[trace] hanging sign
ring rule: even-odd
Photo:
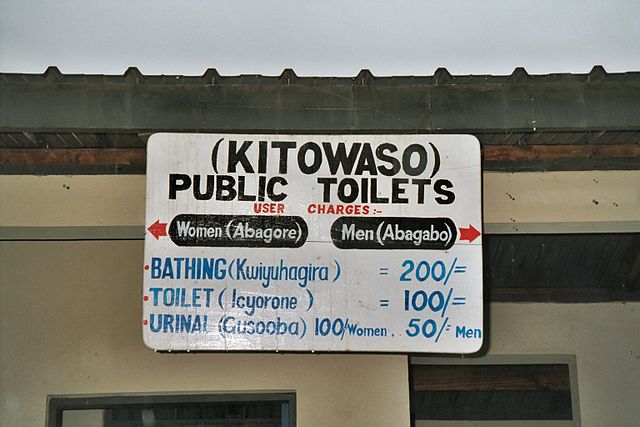
[[[482,344],[482,269],[480,144],[475,137],[467,135],[359,135],[153,134],[148,141],[146,225],[144,264],[143,333],[145,344],[156,350],[323,351],[466,353],[478,352]]]

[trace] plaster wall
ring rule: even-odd
[[[0,236],[0,426],[44,426],[47,395],[176,392],[296,391],[299,426],[409,426],[408,360],[404,355],[308,354],[157,354],[142,343],[141,307],[143,248],[142,240],[40,240],[17,241],[9,236],[18,228],[53,229],[68,227],[90,228],[130,226],[143,230],[144,202],[144,176],[82,176],[64,177],[0,176]],[[640,303],[576,304],[530,304],[496,303],[490,305],[489,353],[497,355],[531,355],[570,354],[576,356],[582,422],[584,426],[636,426],[640,416],[640,332]],[[514,233],[521,224],[627,223],[632,229],[640,223],[640,192],[628,183],[639,181],[638,171],[620,172],[615,171],[530,174],[484,174],[484,222],[508,224]]]
[[[44,426],[47,395],[152,392],[296,391],[298,426],[409,426],[408,373],[406,356],[391,355],[261,354],[161,354],[147,348],[142,341],[141,281],[142,241],[104,241],[96,242],[0,242],[1,277],[0,296],[0,426]]]

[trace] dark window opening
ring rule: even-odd
[[[571,384],[570,365],[561,363],[545,364],[414,364],[410,366],[410,393],[411,415],[414,425],[422,420],[461,421],[492,421],[525,420],[556,421],[575,420]]]
[[[268,394],[195,394],[173,395],[139,395],[72,397],[50,397],[48,405],[47,427],[174,427],[197,427],[214,426],[218,427],[237,426],[284,427],[295,427],[295,393],[272,393]]]

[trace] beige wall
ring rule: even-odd
[[[44,426],[47,395],[143,392],[222,391],[296,391],[299,426],[409,426],[407,357],[399,355],[227,354],[157,354],[145,347],[141,338],[142,241],[0,241],[0,426]],[[583,426],[636,426],[640,415],[640,304],[491,304],[490,354],[576,354]],[[591,174],[485,174],[485,222],[524,223],[621,222],[636,227],[640,217],[640,192],[628,182],[637,182],[638,172],[622,173],[606,172]],[[0,228],[67,226],[142,226],[144,204],[143,177],[4,177],[0,177]],[[554,182],[580,188],[589,185],[590,191],[549,192],[534,204],[525,197],[542,183],[550,187]]]
[[[528,232],[527,227],[533,224],[542,224],[559,231],[569,228],[573,231],[612,231],[607,228],[615,227],[619,231],[629,231],[640,232],[640,188],[630,184],[640,182],[640,171],[588,171],[578,172],[483,173],[483,217],[485,225],[503,232]],[[145,196],[145,177],[141,175],[99,176],[0,176],[0,195],[11,202],[0,205],[0,227],[32,226],[36,227],[87,226],[142,226],[144,222]],[[535,231],[546,231],[538,227]],[[580,229],[579,224],[587,224]]]
[[[297,393],[299,426],[400,426],[409,424],[407,358],[399,355],[225,354],[157,354],[145,347],[141,340],[140,266],[142,255],[142,241],[96,241],[88,242],[0,242],[0,379],[0,426],[44,426],[46,396],[50,394],[79,394],[176,391],[291,390]],[[640,411],[637,401],[640,394],[640,303],[578,304],[527,304],[497,303],[491,305],[491,354],[575,354],[577,358],[579,391],[583,426],[636,426]]]
[[[531,304],[493,303],[491,307],[490,354],[576,354],[581,415],[583,426],[637,426],[640,419],[640,314],[640,303],[562,304]]]
[[[0,334],[1,351],[0,426],[43,426],[47,394],[79,394],[176,391],[294,390],[297,394],[298,426],[384,426],[409,424],[408,380],[407,357],[401,356],[282,354],[158,354],[144,346],[142,341],[141,284],[142,242],[138,241],[102,242],[0,242],[1,277],[0,298],[1,327]]]

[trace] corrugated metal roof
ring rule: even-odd
[[[106,84],[139,84],[190,85],[267,85],[271,84],[282,85],[292,85],[296,84],[317,86],[340,85],[409,85],[414,84],[425,85],[488,84],[554,83],[555,84],[615,82],[628,82],[632,80],[640,83],[640,72],[608,73],[601,65],[595,65],[589,73],[568,73],[530,74],[522,67],[517,67],[510,75],[491,75],[487,74],[453,75],[445,68],[438,68],[433,75],[417,76],[413,75],[399,76],[374,76],[369,69],[363,69],[354,77],[308,77],[298,76],[293,69],[285,68],[279,76],[267,76],[259,74],[222,75],[214,68],[209,68],[201,75],[144,75],[135,67],[130,67],[121,75],[85,74],[64,74],[55,66],[48,67],[42,74],[0,73],[0,81],[19,83],[53,82],[61,83]]]
[[[597,65],[587,74],[529,75],[522,67],[505,76],[479,75],[454,76],[442,67],[431,76],[406,76],[376,77],[365,69],[353,77],[298,77],[292,69],[286,69],[278,76],[244,75],[223,77],[213,68],[198,76],[146,76],[134,67],[119,76],[96,75],[65,75],[52,66],[42,74],[0,74],[0,164],[0,173],[144,173],[144,150],[149,135],[154,132],[321,133],[470,133],[477,136],[484,148],[484,170],[518,171],[526,170],[640,169],[640,72],[609,73]],[[122,150],[109,152],[82,151],[103,149]]]
[[[130,68],[122,75],[65,75],[52,66],[43,75],[0,73],[0,131],[9,133],[32,132],[56,133],[143,133],[157,131],[230,131],[327,132],[443,132],[506,133],[585,131],[640,131],[640,72],[608,73],[598,65],[588,74],[564,74],[530,75],[520,67],[509,75],[452,75],[442,67],[431,76],[401,76],[379,77],[364,69],[354,77],[298,77],[292,69],[286,69],[278,76],[245,75],[223,76],[211,68],[200,76],[143,75],[137,68]]]

